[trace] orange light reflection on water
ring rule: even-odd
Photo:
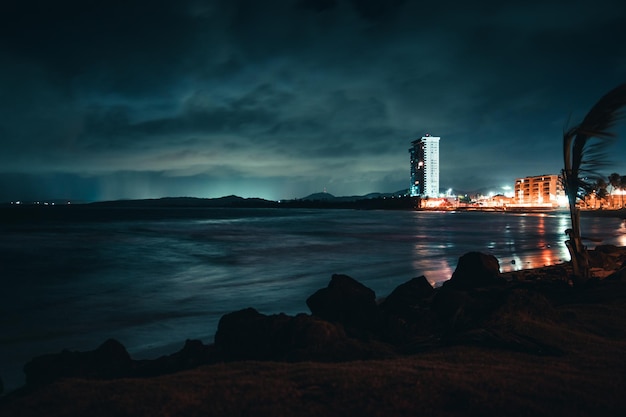
[[[621,224],[619,229],[618,230],[619,235],[617,238],[617,245],[620,246],[626,246],[626,220],[624,220]]]
[[[564,233],[562,241],[550,242],[547,238],[545,220],[546,214],[541,214],[538,219],[537,230],[539,237],[537,244],[538,253],[532,254],[525,254],[523,259],[518,255],[514,253],[505,259],[500,259],[501,272],[505,272],[518,271],[524,269],[529,269],[558,264],[570,261],[570,256],[565,244],[566,236]],[[569,220],[565,215],[559,218],[559,229],[565,231],[569,226]]]

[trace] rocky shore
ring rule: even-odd
[[[314,292],[306,301],[311,313],[263,315],[252,307],[224,315],[220,320],[213,345],[188,339],[180,351],[152,360],[134,360],[117,340],[108,340],[91,352],[64,351],[34,358],[24,366],[26,385],[0,399],[0,416],[165,415],[328,415],[479,415],[619,415],[626,412],[626,358],[626,248],[600,246],[590,252],[595,279],[575,288],[569,281],[570,271],[567,264],[501,274],[497,258],[475,251],[462,256],[453,275],[442,287],[434,289],[423,276],[412,279],[382,298],[350,276],[334,274],[327,287]]]

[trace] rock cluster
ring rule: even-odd
[[[315,352],[325,347],[336,346],[346,341],[346,334],[342,327],[314,316],[303,314],[299,314],[294,317],[285,314],[265,315],[252,308],[242,310],[227,314],[220,320],[215,337],[215,345],[224,360],[295,360],[315,356]]]
[[[24,366],[27,385],[39,385],[51,382],[61,377],[78,377],[89,378],[93,377],[107,379],[122,377],[126,375],[132,364],[132,359],[122,344],[110,338],[95,350],[86,352],[77,352],[65,350],[58,354],[53,354],[36,357]]]
[[[126,377],[144,377],[170,373],[218,362],[245,360],[272,360],[295,361],[305,360],[334,361],[390,357],[453,344],[476,344],[493,348],[505,348],[543,355],[557,355],[561,352],[534,338],[502,325],[503,317],[519,314],[554,315],[552,303],[543,292],[538,292],[526,282],[504,278],[500,273],[498,260],[494,256],[472,251],[461,257],[451,279],[435,290],[423,275],[396,287],[384,300],[378,302],[373,291],[347,275],[333,275],[328,286],[317,291],[306,300],[311,313],[291,316],[285,314],[265,315],[250,307],[224,315],[219,322],[214,344],[206,345],[196,340],[188,340],[179,352],[152,360],[133,360],[121,343],[110,339],[93,351],[81,352],[65,351],[35,358],[25,365],[26,389],[43,385],[64,377],[112,379]],[[617,261],[616,251],[604,247],[595,257]],[[553,281],[554,293],[573,290],[563,281]],[[617,265],[611,279],[626,279],[626,269]]]

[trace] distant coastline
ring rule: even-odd
[[[288,209],[342,209],[365,210],[404,210],[427,211],[501,212],[520,213],[555,212],[566,211],[562,208],[528,207],[495,207],[465,206],[442,208],[419,208],[419,198],[405,195],[385,194],[372,194],[365,196],[337,197],[323,193],[318,193],[301,199],[273,201],[260,198],[246,198],[233,195],[216,198],[176,197],[167,197],[155,199],[133,199],[71,204],[71,202],[53,204],[25,203],[5,203],[0,206],[7,218],[19,218],[33,215],[46,217],[63,212],[65,208],[78,211],[84,209],[94,212],[104,209],[181,209],[224,208],[247,209],[277,208]],[[626,219],[626,208],[619,209],[584,209],[580,211],[583,216],[590,216],[617,217]]]
[[[405,196],[391,196],[383,195],[356,197],[343,197],[321,198],[307,197],[300,199],[273,201],[260,198],[247,198],[231,195],[217,198],[173,197],[167,197],[155,199],[143,199],[117,200],[77,204],[67,203],[48,204],[26,203],[6,203],[0,206],[4,208],[8,208],[57,210],[61,207],[117,208],[291,208],[368,209],[402,209],[407,210],[414,209],[416,198]]]

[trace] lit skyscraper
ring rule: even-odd
[[[410,196],[437,197],[439,194],[439,145],[440,137],[436,137],[426,134],[426,135],[412,142],[412,146],[409,150],[411,163],[411,179]]]

